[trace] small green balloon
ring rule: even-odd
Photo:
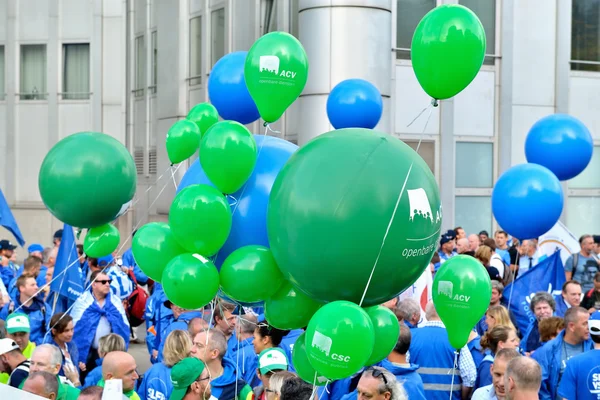
[[[466,345],[471,331],[488,309],[491,298],[491,282],[488,272],[478,260],[470,256],[458,255],[444,262],[435,275],[432,288],[434,305],[439,316],[446,328],[450,343],[455,349],[459,349]]]
[[[189,158],[197,151],[198,151],[201,137],[200,131],[197,124],[188,120],[179,120],[172,125],[167,134],[166,139],[166,146],[168,157],[172,164],[177,164]]]
[[[389,308],[379,305],[365,309],[373,324],[375,337],[374,347],[371,355],[365,365],[373,365],[385,359],[391,352],[397,344],[400,332],[400,328],[397,317]]]
[[[310,321],[306,333],[306,346],[309,362],[318,373],[332,380],[346,378],[356,373],[365,365],[372,353],[375,338],[373,324],[367,313],[356,304],[345,301],[335,301],[325,305],[317,311]]]
[[[181,308],[188,310],[193,310],[203,307],[207,304],[216,296],[219,286],[219,275],[215,265],[203,256],[196,254],[181,254],[170,261],[163,272],[162,283],[164,291],[170,301]]]
[[[322,386],[329,382],[327,378],[317,373],[311,365],[308,359],[305,342],[306,333],[302,333],[297,339],[293,347],[292,354],[292,363],[299,377],[308,383],[318,386]]]
[[[478,73],[484,60],[486,45],[486,38],[483,26],[478,17],[470,9],[458,4],[445,4],[435,8],[425,15],[418,25],[414,33],[411,46],[411,56],[412,64],[416,77],[426,93],[435,99],[445,99],[453,97],[467,87]]]
[[[251,175],[257,160],[257,148],[255,139],[246,127],[235,121],[223,121],[215,124],[208,130],[202,139],[200,146],[201,150],[200,163],[206,175],[215,186],[223,193],[231,194],[239,190]]]
[[[307,326],[310,320],[315,313],[322,305],[296,289],[289,283],[289,282],[284,281],[278,291],[272,296],[266,299],[264,303],[264,310],[265,316],[270,325],[283,330],[290,330],[303,328]]]
[[[120,235],[118,230],[113,224],[105,224],[100,226],[89,229],[84,240],[84,253],[88,256],[94,258],[98,258],[106,256],[116,250],[120,242]]]
[[[308,59],[302,44],[293,36],[285,32],[271,32],[258,39],[250,49],[247,55],[244,70],[244,77],[250,94],[256,104],[262,119],[269,123],[278,120],[285,111],[300,95],[306,84],[308,76]]]
[[[185,253],[185,249],[181,247],[173,235],[170,227],[167,223],[159,222],[153,222],[143,225],[137,232],[132,240],[132,251],[135,261],[143,272],[153,280],[160,282],[166,265],[176,256]]]
[[[218,122],[219,118],[218,111],[212,104],[208,103],[199,103],[190,110],[186,118],[188,120],[195,123],[198,126],[201,136],[203,136],[209,128],[213,125]]]
[[[190,252],[196,252],[205,256],[211,256],[217,253],[227,239],[231,229],[232,221],[231,209],[225,197],[216,189],[207,185],[199,184],[189,186],[179,192],[171,204],[169,216],[169,225],[174,236],[181,246]]]
[[[263,301],[277,292],[279,288],[284,281],[283,277],[276,264],[271,252],[267,247],[254,245],[239,248],[230,254],[223,263],[220,269],[220,281],[223,292],[228,296],[240,302],[251,303]]]

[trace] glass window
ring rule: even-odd
[[[5,99],[5,61],[4,50],[4,46],[0,46],[0,101],[6,100]]]
[[[214,65],[219,59],[225,55],[225,8],[219,9],[211,12],[211,65]]]
[[[270,32],[277,31],[277,0],[266,0],[263,4],[264,8],[263,33],[265,34]]]
[[[85,99],[89,99],[90,95],[90,48],[88,43],[83,44],[63,44],[63,95],[63,99],[74,99],[78,100]]]
[[[413,35],[416,28],[421,19],[432,9],[436,6],[436,0],[397,0],[397,34],[397,40],[396,47],[410,49]],[[397,50],[395,56],[399,59],[410,59],[410,51],[406,50]]]
[[[600,0],[572,0],[572,33],[571,56],[572,60],[576,60],[594,62],[600,62],[600,47],[597,45],[600,40]],[[571,70],[594,71],[600,71],[600,63],[597,65],[593,65],[581,63],[571,63]]]
[[[20,81],[20,100],[45,100],[47,96],[46,92],[47,72],[46,63],[47,65],[46,45],[21,45],[21,52]]]
[[[478,233],[484,229],[488,232],[492,232],[492,220],[491,197],[487,196],[457,196],[455,199],[455,217],[454,226],[462,226],[467,234]]]
[[[289,19],[290,17],[290,33],[297,38],[299,38],[299,5],[298,0],[291,0],[290,6],[289,8],[290,14]]]
[[[435,174],[435,146],[434,142],[430,141],[422,141],[418,151],[419,155],[423,158],[433,173]],[[417,140],[403,140],[404,142],[416,151],[417,146],[419,141]]]
[[[151,33],[152,55],[152,70],[151,89],[151,93],[156,93],[157,89],[157,32],[155,31]]]
[[[134,91],[136,96],[143,96],[146,78],[145,68],[146,64],[145,59],[144,36],[135,37],[135,86]]]
[[[190,67],[189,65],[190,73],[190,85],[198,85],[202,83],[202,17],[197,17],[190,20]]]
[[[600,174],[598,173],[600,170],[600,146],[594,146],[592,158],[590,162],[584,171],[580,174],[568,182],[568,187],[571,189],[600,189]]]
[[[567,203],[567,227],[577,238],[584,234],[598,234],[600,231],[600,198],[596,197],[569,197]]]
[[[493,143],[462,142],[457,142],[455,156],[455,186],[458,188],[491,188],[493,179]]]
[[[495,54],[496,18],[496,0],[459,0],[459,3],[472,10],[479,18],[483,25],[486,36],[486,54]],[[493,65],[495,61],[493,57],[485,57],[484,64]]]

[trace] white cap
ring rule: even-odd
[[[6,354],[7,353],[13,350],[19,349],[19,347],[14,340],[6,338],[2,339],[0,339],[0,355]]]

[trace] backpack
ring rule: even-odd
[[[145,319],[145,314],[146,304],[148,300],[148,295],[144,289],[139,286],[135,277],[132,270],[130,268],[129,272],[129,276],[133,282],[133,291],[127,299],[127,304],[126,311],[130,321],[131,326],[135,327],[139,326],[144,323]]]
[[[504,271],[503,275],[502,282],[504,286],[505,287],[514,281],[515,277],[515,273],[511,270],[510,266],[506,264],[507,263],[503,260],[502,260]]]
[[[575,275],[578,263],[579,255],[579,253],[576,253],[572,255],[572,273],[571,280],[573,280]]]

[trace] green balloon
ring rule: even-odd
[[[303,328],[307,326],[310,320],[315,313],[322,305],[296,289],[289,283],[289,282],[284,281],[278,291],[272,296],[266,299],[264,303],[264,310],[265,316],[270,325],[283,330],[290,330]]]
[[[296,372],[300,378],[309,383],[318,386],[324,386],[329,380],[325,377],[317,373],[311,365],[308,359],[305,342],[306,333],[302,333],[295,342],[292,351],[292,363]]]
[[[248,245],[240,248],[231,253],[223,263],[220,269],[220,282],[223,292],[228,296],[240,302],[253,303],[263,301],[277,292],[284,280],[282,275],[277,266],[271,252],[267,247],[255,245]]]
[[[134,196],[137,182],[137,173],[134,161],[126,147],[109,135],[95,132],[84,132],[68,136],[54,145],[43,160],[39,174],[39,189],[42,200],[51,213],[61,221],[75,227],[84,228],[92,228],[114,221]]]
[[[170,226],[166,223],[160,222],[153,222],[143,225],[137,232],[132,240],[132,251],[135,261],[143,272],[153,280],[160,282],[166,265],[175,257],[186,252],[179,244],[172,233]]]
[[[208,103],[199,103],[190,110],[186,118],[188,120],[195,123],[199,129],[201,136],[203,136],[209,128],[213,125],[218,122],[219,118],[218,111],[212,104]]]
[[[169,262],[164,270],[162,278],[162,283],[164,291],[170,301],[181,308],[188,310],[193,310],[203,307],[207,304],[216,296],[219,286],[219,275],[215,265],[203,256],[196,254],[181,254]]]
[[[397,344],[400,332],[400,326],[397,317],[391,310],[386,307],[380,305],[365,309],[373,324],[375,337],[374,347],[371,355],[365,365],[373,365],[383,360],[388,356]]]
[[[439,316],[446,327],[450,343],[455,349],[459,349],[466,345],[471,331],[488,309],[491,298],[491,281],[488,273],[478,260],[470,256],[458,255],[444,262],[435,275],[432,288],[434,305]]]
[[[216,189],[207,184],[190,185],[177,194],[170,207],[169,222],[173,235],[182,247],[190,252],[196,252],[205,256],[211,256],[217,253],[227,239],[231,229],[232,221],[232,215],[230,207],[224,196]]]
[[[250,94],[256,104],[262,119],[269,123],[278,120],[288,107],[298,98],[305,86],[308,76],[308,61],[306,53],[301,43],[293,36],[285,32],[271,32],[258,39],[249,50],[244,67],[244,77]]]
[[[374,265],[378,261],[362,306],[381,304],[399,294],[415,282],[427,266],[436,249],[441,227],[441,209],[439,191],[434,177],[424,160],[406,144],[390,135],[367,129],[342,129],[318,136],[302,147],[290,158],[277,177],[270,195],[267,218],[269,244],[277,263],[285,278],[301,291],[318,301],[328,302],[340,299],[360,303]],[[402,196],[382,249],[382,242],[401,192]]]
[[[368,360],[372,352],[375,338],[373,325],[367,313],[361,308],[353,303],[345,301],[335,301],[325,305],[315,313],[307,328],[305,341],[308,358],[311,365],[318,373],[332,380],[346,378],[359,371]]]
[[[172,164],[177,164],[189,158],[197,151],[198,151],[201,137],[200,129],[196,123],[188,120],[179,120],[172,125],[167,134],[166,139],[166,146],[168,157]]]
[[[87,256],[94,258],[98,258],[106,256],[116,250],[120,242],[120,235],[118,230],[113,224],[107,224],[89,229],[85,237],[83,246],[84,252]]]
[[[418,25],[414,33],[411,46],[411,56],[412,64],[416,77],[426,93],[436,99],[445,99],[453,97],[467,87],[477,74],[483,64],[486,47],[486,38],[483,26],[478,17],[470,9],[458,4],[445,4],[435,8],[425,15]]]
[[[257,148],[255,139],[246,127],[235,121],[223,121],[215,124],[208,130],[202,139],[200,146],[201,150],[200,163],[206,175],[215,186],[223,193],[231,194],[239,190],[251,175],[257,160]]]

